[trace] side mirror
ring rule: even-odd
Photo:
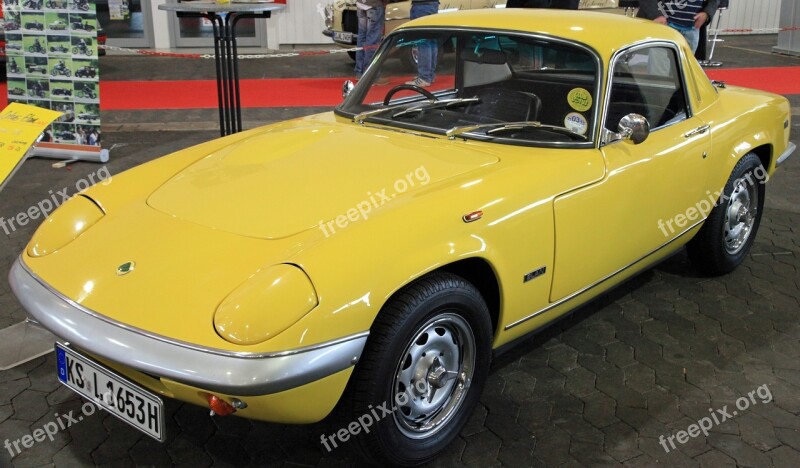
[[[355,87],[354,83],[350,80],[347,80],[343,83],[342,88],[342,96],[345,100],[354,88]]]
[[[647,119],[643,115],[632,113],[624,116],[620,121],[618,125],[618,129],[619,135],[622,139],[631,141],[635,144],[639,144],[646,140],[649,135],[650,129],[650,125]]]

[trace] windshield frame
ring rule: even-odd
[[[600,54],[592,47],[582,42],[551,35],[514,30],[495,28],[461,27],[434,27],[406,27],[395,30],[385,38],[376,52],[373,61],[344,101],[335,107],[334,113],[339,116],[351,119],[365,111],[381,109],[382,104],[373,107],[374,102],[364,103],[372,85],[379,75],[380,65],[394,57],[387,57],[399,40],[410,33],[416,35],[430,31],[434,34],[446,34],[452,36],[465,36],[469,34],[495,34],[519,39],[534,44],[538,42],[570,47],[586,54],[591,60],[595,70],[586,74],[591,77],[591,94],[594,105],[587,115],[591,120],[589,127],[585,133],[586,141],[541,141],[534,139],[509,138],[469,132],[460,134],[457,138],[492,142],[520,146],[585,148],[598,146],[603,102],[602,96],[605,88],[604,80],[606,68]],[[423,101],[425,96],[420,95],[392,99],[390,107],[396,110],[369,116],[356,124],[373,124],[392,128],[409,130],[415,133],[424,132],[445,136],[449,129],[430,126],[413,122],[392,120],[389,116],[396,112],[403,110],[406,105],[412,106]],[[454,88],[432,92],[438,99],[459,98],[469,98],[464,94],[463,60],[456,59]],[[464,41],[458,41],[455,52],[456,58],[460,56]],[[547,72],[546,67],[533,72]],[[559,73],[556,68],[554,75]]]

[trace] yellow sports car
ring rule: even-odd
[[[479,399],[493,354],[686,246],[693,262],[705,274],[725,274],[744,261],[758,231],[767,180],[796,147],[789,141],[790,105],[784,97],[709,81],[678,33],[654,22],[595,12],[477,10],[425,17],[402,26],[386,38],[360,83],[344,85],[345,100],[335,111],[250,130],[180,151],[104,181],[66,202],[38,230],[10,273],[12,288],[32,319],[57,335],[58,379],[157,440],[164,438],[163,396],[205,406],[216,414],[287,423],[318,422],[340,404],[342,429],[320,439],[328,451],[350,442],[375,462],[404,465],[429,461],[459,434]],[[407,83],[416,79],[390,58],[410,46],[432,61],[428,87]]]

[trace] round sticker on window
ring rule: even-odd
[[[576,110],[580,112],[584,112],[590,109],[592,105],[592,97],[590,93],[585,89],[581,88],[573,88],[568,94],[568,102],[571,107]]]
[[[576,112],[572,112],[567,115],[564,120],[564,127],[581,135],[584,135],[588,129],[588,122],[584,116]]]

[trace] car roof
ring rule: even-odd
[[[629,17],[621,14],[586,11],[547,9],[515,9],[485,9],[460,11],[426,16],[404,24],[399,29],[436,26],[451,28],[473,28],[493,30],[511,30],[559,37],[582,43],[590,46],[607,59],[619,49],[633,43],[648,39],[661,39],[681,44],[685,42],[680,34],[672,28],[647,20]]]

